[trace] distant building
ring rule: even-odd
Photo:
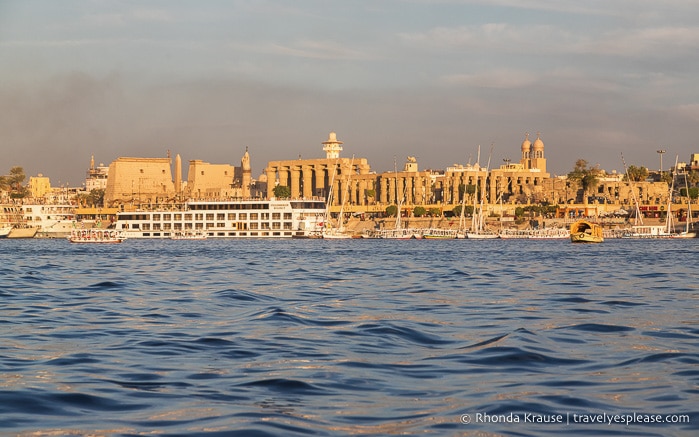
[[[366,176],[371,171],[366,158],[342,158],[338,155],[342,149],[343,142],[338,140],[335,132],[331,132],[327,141],[322,142],[326,157],[322,159],[300,159],[269,162],[265,170],[267,182],[267,198],[274,197],[274,188],[278,185],[286,186],[290,188],[292,198],[328,197],[332,193],[333,204],[338,205],[342,203],[343,199],[347,196],[351,199],[357,197],[357,193],[373,187],[368,186]],[[356,187],[351,189],[350,184]]]
[[[105,192],[105,204],[110,206],[116,204],[123,204],[164,203],[175,200],[175,189],[172,177],[169,158],[141,158],[119,157],[109,165],[107,184]]]
[[[109,167],[101,163],[97,168],[95,165],[94,156],[91,156],[90,167],[87,172],[87,176],[85,180],[85,189],[88,193],[94,190],[99,189],[106,190],[109,170]]]
[[[175,174],[173,179],[170,158],[137,158],[121,157],[111,163],[108,170],[105,192],[105,204],[112,206],[128,204],[135,205],[177,202],[191,198],[204,199],[247,198],[251,197],[251,191],[255,184],[251,177],[250,157],[247,148],[239,168],[228,164],[213,164],[199,160],[189,161],[187,182],[182,182],[181,159],[179,153],[175,159]]]
[[[29,178],[28,189],[30,197],[35,199],[39,199],[44,197],[51,192],[51,186],[49,177],[44,177],[41,173],[37,175],[39,176]]]

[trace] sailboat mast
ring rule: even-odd
[[[689,189],[686,170],[685,171],[684,176],[686,193],[687,197],[687,207],[688,205],[687,211],[686,228],[686,232],[689,233],[690,229],[690,223],[692,218],[691,205],[691,198],[689,194]]]
[[[484,226],[484,219],[483,210],[484,200],[486,192],[486,186],[485,181],[482,185],[480,204],[479,217],[479,230],[483,230]],[[492,146],[490,151],[486,168],[486,179],[489,171],[490,161],[491,163],[492,153],[493,147]]]
[[[668,205],[666,209],[666,215],[667,213],[666,222],[666,232],[669,233],[673,232],[673,227],[674,227],[673,223],[672,210],[672,203],[674,188],[675,173],[677,168],[678,162],[678,155],[676,155],[676,159],[675,166],[672,173],[672,180],[670,186],[668,198]]]
[[[349,187],[350,183],[351,175],[353,171],[353,166],[354,156],[353,154],[350,164],[349,170],[346,181],[345,186],[342,191],[343,191],[341,198],[341,203],[340,214],[338,218],[338,229],[342,231],[344,228],[344,206],[346,201],[349,196]]]
[[[476,183],[474,192],[475,196],[474,196],[472,217],[471,232],[476,232],[477,228],[478,221],[477,212],[477,205],[479,190],[478,192],[479,184],[479,178],[478,171],[480,168],[480,145],[478,145],[478,149],[476,167]]]
[[[622,153],[621,156],[622,162],[624,166],[626,175],[630,185],[633,198],[635,206],[635,214],[634,225],[643,225],[642,217],[640,211],[639,202],[636,196],[635,187],[629,175],[627,166]]]

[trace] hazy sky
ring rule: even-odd
[[[0,175],[19,164],[29,177],[42,173],[55,184],[81,185],[91,157],[106,164],[120,156],[165,157],[168,149],[181,155],[184,163],[194,158],[217,164],[238,165],[247,145],[255,178],[270,160],[325,157],[321,144],[333,130],[344,143],[343,157],[365,157],[376,172],[393,170],[394,156],[400,167],[408,155],[416,156],[421,170],[474,161],[479,143],[485,151],[493,144],[493,165],[501,165],[504,158],[519,161],[524,133],[530,131],[532,142],[540,130],[551,174],[566,174],[580,157],[605,169],[623,171],[622,152],[628,164],[659,168],[658,149],[665,149],[664,168],[699,151],[699,3],[695,0],[211,0],[176,1],[38,0],[0,0]]]

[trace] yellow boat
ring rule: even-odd
[[[603,234],[603,230],[601,225],[587,221],[581,220],[570,225],[570,238],[573,243],[600,243],[604,241]]]

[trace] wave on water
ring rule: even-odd
[[[0,241],[3,282],[0,288],[0,429],[11,435],[326,436],[365,435],[537,435],[696,436],[699,432],[699,328],[695,305],[699,292],[692,265],[679,261],[697,242],[661,242],[668,250],[655,250],[653,263],[647,263],[647,246],[619,240],[585,248],[560,241],[347,241],[337,245],[319,240],[212,240],[199,244],[130,240],[111,248],[74,247],[64,241]],[[603,423],[596,419],[633,414],[659,415],[666,423]],[[551,423],[556,415],[588,422]],[[549,422],[524,422],[534,416]]]

